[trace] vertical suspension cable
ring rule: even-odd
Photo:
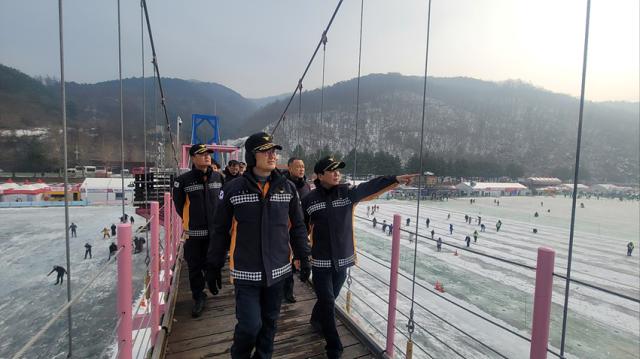
[[[302,90],[303,86],[302,85],[302,81],[299,81],[298,87],[299,93],[298,99],[299,101],[298,106],[299,104],[298,113],[298,128],[297,141],[297,145],[302,149],[300,137],[301,139],[302,131]]]
[[[63,139],[64,197],[65,229],[66,262],[67,276],[67,302],[71,302],[71,274],[70,251],[69,224],[69,208],[68,187],[69,183],[68,178],[67,129],[66,100],[66,94],[64,70],[64,53],[63,30],[63,2],[60,0],[58,1],[59,15],[59,45],[60,59],[61,107],[62,111]],[[72,357],[72,320],[71,305],[67,310],[68,334],[68,357]]]
[[[140,1],[140,6],[141,42],[142,87],[143,88],[142,105],[143,127],[143,141],[144,163],[144,208],[149,211],[148,198],[148,190],[149,176],[150,172],[147,166],[147,138],[146,115],[146,89],[144,45],[144,9],[142,1]],[[150,261],[149,246],[149,231],[145,229],[146,253],[145,262],[147,266]]]
[[[322,127],[324,123],[323,120],[323,115],[324,97],[325,75],[326,53],[326,46],[327,40],[326,33],[323,33],[322,38],[323,49],[322,72],[321,98],[320,111],[320,124]],[[320,140],[321,152],[324,144],[323,136],[321,136]]]
[[[154,81],[154,92],[153,96],[154,100],[154,110],[153,114],[154,120],[154,147],[159,145],[160,141],[157,129],[157,110],[158,106],[157,95],[157,85]],[[157,151],[153,151],[156,155],[155,164],[156,170],[156,174],[160,173],[159,172],[160,165],[160,159]],[[159,186],[155,186],[155,200],[159,202]],[[156,72],[154,67],[154,77],[156,76]],[[155,149],[157,150],[157,146]]]
[[[358,139],[358,130],[359,110],[360,90],[361,68],[362,43],[363,23],[363,8],[364,0],[361,0],[360,15],[359,45],[358,62],[358,74],[357,78],[356,99],[355,124],[354,154],[354,160],[352,178],[353,183],[355,186],[355,180],[357,172],[357,161]]]
[[[571,217],[569,239],[569,243],[567,263],[566,273],[565,290],[563,313],[560,353],[560,357],[564,359],[566,333],[566,329],[568,310],[568,304],[570,285],[571,268],[575,221],[578,182],[579,176],[579,172],[583,116],[587,62],[590,12],[590,5],[591,1],[587,0],[585,27],[583,57],[580,100],[579,109],[576,152],[574,175],[573,192]]]
[[[419,157],[419,164],[420,172],[418,176],[418,190],[415,225],[416,229],[416,236],[418,235],[419,227],[419,222],[420,204],[422,184],[423,166],[424,129],[425,128],[426,110],[427,84],[429,51],[430,25],[431,0],[429,0],[428,4],[426,38],[425,63],[424,71],[423,94],[421,126],[420,152]],[[407,345],[412,342],[412,336],[415,328],[414,319],[415,286],[416,274],[417,250],[417,244],[418,242],[417,237],[414,243],[414,255],[413,264],[412,287],[410,317],[407,326],[409,334],[409,341]]]
[[[124,179],[124,126],[123,103],[123,93],[122,70],[121,41],[121,21],[120,0],[117,0],[117,7],[118,15],[117,13],[118,23],[118,59],[119,79],[120,101],[120,115],[121,137],[121,186],[122,194],[121,192],[122,216],[124,221],[125,209],[125,202]]]
[[[358,134],[359,103],[360,91],[361,64],[362,42],[363,16],[363,6],[364,0],[361,0],[360,15],[359,43],[358,66],[357,86],[356,91],[356,100],[355,123],[355,135],[353,151],[354,151],[354,159],[352,177],[352,182],[355,187],[357,166]],[[350,287],[352,283],[351,268],[349,266],[347,273],[347,299],[350,307],[351,292]]]

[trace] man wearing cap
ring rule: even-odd
[[[240,175],[240,163],[236,160],[230,160],[227,165],[223,173],[224,176],[226,181],[230,181],[231,180],[239,177]]]
[[[305,175],[305,165],[303,159],[296,157],[291,157],[287,162],[288,167],[285,175],[289,181],[290,181],[295,185],[299,198],[301,199],[308,194],[311,190],[309,183],[307,183]],[[284,299],[291,304],[297,302],[293,293],[294,283],[293,276],[292,276],[285,279],[284,288]],[[295,272],[295,266],[293,266],[291,270]]]
[[[281,305],[284,279],[291,275],[290,247],[301,261],[301,280],[306,281],[310,274],[309,256],[310,252],[299,198],[295,186],[276,170],[277,159],[275,150],[283,149],[272,142],[272,137],[265,133],[258,133],[249,137],[245,143],[245,158],[248,170],[240,177],[225,184],[220,194],[220,202],[216,215],[214,237],[209,247],[207,280],[210,288],[221,288],[221,272],[228,250],[231,282],[235,285],[236,315],[237,321],[231,353],[231,358],[271,358],[277,321]]]
[[[195,144],[190,148],[189,153],[191,157],[192,169],[178,177],[174,183],[173,197],[177,213],[182,217],[184,231],[187,236],[184,246],[184,257],[188,265],[190,286],[194,303],[192,310],[192,317],[200,317],[206,301],[205,286],[206,256],[210,240],[213,235],[213,220],[223,179],[219,173],[212,170],[211,157],[212,150],[201,144]]]
[[[378,177],[354,187],[340,183],[341,175],[339,169],[344,168],[346,164],[329,156],[321,159],[314,165],[314,171],[317,177],[314,182],[316,186],[302,201],[305,222],[310,233],[312,258],[313,283],[317,298],[310,320],[312,326],[321,332],[327,343],[325,348],[328,358],[340,358],[343,348],[337,331],[335,319],[335,301],[347,276],[347,268],[356,264],[356,243],[353,235],[354,227],[353,222],[355,207],[359,202],[373,199],[398,185],[398,183],[409,184],[415,175],[389,176]]]

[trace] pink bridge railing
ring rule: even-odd
[[[127,223],[118,225],[117,239],[119,248],[123,246],[124,250],[117,260],[118,279],[117,286],[117,308],[119,320],[117,329],[118,347],[117,358],[128,359],[134,357],[134,348],[137,356],[147,357],[147,348],[155,349],[162,345],[166,331],[167,325],[161,323],[170,323],[169,317],[175,290],[174,281],[174,273],[180,245],[180,238],[182,233],[181,222],[174,208],[170,193],[164,193],[164,200],[162,224],[164,228],[164,248],[161,252],[160,229],[160,210],[158,201],[150,201],[150,238],[149,249],[150,253],[148,290],[148,309],[141,314],[132,307],[133,300],[132,265],[132,236],[131,225]],[[143,340],[134,342],[133,331],[149,330],[151,335],[142,335]],[[143,351],[133,346],[146,348]],[[146,296],[142,297],[143,304]]]

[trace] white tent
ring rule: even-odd
[[[86,178],[80,188],[83,198],[87,200],[88,204],[102,204],[113,205],[120,204],[123,196],[121,178]],[[134,189],[134,178],[124,178],[124,191],[125,203],[131,203],[133,199]]]

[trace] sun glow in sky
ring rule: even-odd
[[[230,87],[246,97],[259,97],[287,93],[293,90],[337,2],[324,0],[248,0],[222,1],[200,0],[186,1],[147,0],[162,76],[216,82]],[[429,76],[465,76],[494,81],[519,79],[555,92],[578,96],[580,91],[586,10],[586,0],[537,0],[432,0]],[[587,99],[600,101],[613,100],[639,101],[640,93],[639,19],[640,7],[638,0],[592,0],[586,91]],[[395,72],[422,76],[424,68],[427,9],[427,0],[364,0],[364,13],[362,74]],[[117,1],[81,0],[64,0],[66,80],[80,82],[94,82],[117,79]],[[4,0],[0,4],[0,63],[16,68],[28,74],[59,77],[57,11],[57,1],[34,0],[30,1]],[[358,35],[360,16],[360,0],[345,0],[328,35],[326,55],[326,83],[330,84],[357,76]],[[140,9],[138,0],[122,0],[123,76],[129,77],[141,75],[140,40]],[[320,87],[322,56],[318,56],[305,82],[305,89]],[[147,45],[146,56],[150,62],[150,50]]]

